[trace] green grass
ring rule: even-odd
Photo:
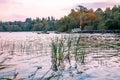
[[[55,40],[52,40],[52,64],[53,66],[52,67],[54,71],[58,71],[58,69],[65,69],[61,66],[64,65],[64,40],[62,39],[58,40],[58,38],[55,38]]]
[[[57,43],[52,40],[52,46],[51,44],[52,48],[52,67],[53,71],[57,71],[58,70],[57,65]]]
[[[81,60],[81,64],[82,62],[84,65],[85,61],[85,51],[82,51],[80,55]]]
[[[68,47],[66,58],[68,61],[71,67],[71,64],[70,53],[72,45],[72,39],[69,35],[67,42],[67,49]]]
[[[69,70],[69,68],[74,67],[77,69],[79,69],[78,65],[79,66],[85,63],[85,55],[86,57],[85,50],[84,51],[82,47],[86,47],[88,45],[85,43],[83,43],[79,40],[81,40],[80,36],[75,37],[71,36],[65,36],[61,38],[57,38],[59,37],[53,39],[51,44],[52,54],[51,61],[52,59],[52,70],[56,72],[59,72],[60,70],[61,74],[60,76],[57,76],[58,80],[59,79],[63,76],[61,76],[62,74],[62,71],[66,69],[66,66]],[[71,63],[74,59],[75,63],[75,66]],[[70,67],[68,65],[69,63]]]
[[[78,61],[79,51],[79,46],[80,40],[80,36],[76,39],[75,43],[76,42],[74,47],[75,47],[74,53],[75,57],[75,60]]]

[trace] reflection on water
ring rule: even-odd
[[[50,74],[51,76],[52,71],[50,70],[51,66],[51,46],[50,48],[51,39],[55,39],[53,38],[57,36],[59,37],[66,36],[70,36],[75,37],[80,35],[78,34],[52,34],[54,33],[48,34],[40,34],[29,32],[12,32],[14,33],[1,32],[0,35],[0,78],[8,78],[12,79],[14,78],[18,80],[18,79],[29,80],[35,79],[40,79],[46,74],[45,77],[49,77]],[[86,53],[86,57],[85,61],[86,63],[85,65],[81,65],[80,68],[81,69],[85,72],[83,73],[75,73],[77,72],[75,68],[70,68],[72,69],[67,68],[63,73],[63,79],[66,80],[120,80],[120,35],[114,34],[80,34],[81,36],[81,49],[84,49]],[[71,65],[74,65],[74,61],[72,61],[73,64]],[[49,71],[47,74],[46,73],[48,71]],[[34,76],[35,71],[36,73]],[[55,78],[50,78],[53,79]]]

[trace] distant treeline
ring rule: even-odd
[[[104,33],[102,34],[107,33],[118,33],[119,35],[120,31],[120,30],[82,30],[75,33]]]
[[[101,8],[99,8],[95,11],[92,9],[88,9],[85,7],[80,5],[74,9],[71,9],[71,12],[66,16],[65,16],[62,18],[58,20],[57,21],[54,17],[42,18],[35,18],[37,19],[25,18],[27,19],[23,22],[24,21],[18,21],[10,22],[12,21],[6,22],[4,22],[0,21],[0,31],[55,31],[66,32],[70,32],[72,29],[77,28],[81,28],[83,30],[120,30],[120,5],[116,6],[116,4],[111,10],[110,8],[106,8],[104,12]]]

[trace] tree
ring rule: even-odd
[[[0,31],[4,31],[2,26],[0,26]]]
[[[43,24],[41,23],[38,23],[34,24],[34,25],[32,30],[35,31],[41,31],[43,27]]]

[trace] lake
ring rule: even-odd
[[[76,70],[75,65],[75,61],[73,57],[73,55],[71,55],[71,67],[68,62],[65,59],[64,63],[66,66],[64,70],[61,73],[60,77],[52,76],[53,77],[49,79],[52,80],[57,80],[55,79],[64,80],[120,80],[120,34],[94,34],[81,34],[83,33],[77,34],[56,34],[52,33],[48,34],[38,34],[35,32],[0,32],[0,80],[12,79],[17,80],[48,80],[48,77],[57,73],[50,69],[52,65],[51,60],[51,56],[52,51],[51,47],[52,39],[53,41],[56,37],[59,39],[64,38],[66,41],[69,36],[73,39],[73,43],[75,42],[74,39],[75,38],[79,36],[80,36],[80,51],[83,50],[85,51],[85,64],[83,64],[77,63],[78,67]],[[71,53],[74,54],[73,49],[72,51],[73,48],[70,49]],[[79,70],[83,72],[78,72]],[[66,42],[63,44],[66,45]],[[65,49],[67,49],[66,47],[65,45]],[[60,71],[56,72],[59,73],[59,72]]]

